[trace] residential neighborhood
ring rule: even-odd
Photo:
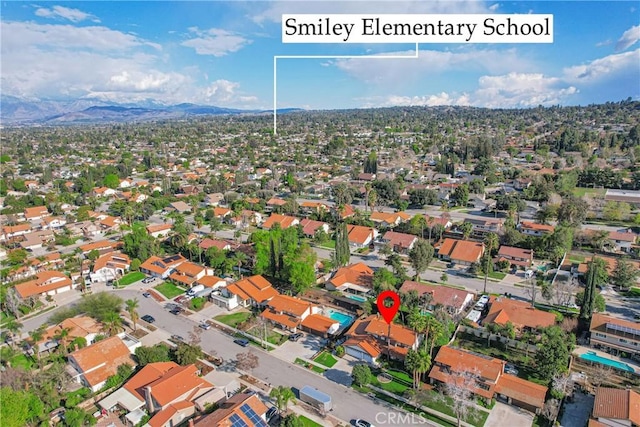
[[[410,109],[410,119],[397,109],[380,110],[386,127],[380,127],[356,112],[292,112],[278,136],[262,132],[264,117],[247,115],[239,126],[230,115],[192,121],[4,129],[0,187],[0,258],[2,265],[2,400],[28,406],[11,425],[216,426],[312,425],[333,426],[357,425],[560,426],[639,425],[640,359],[640,112],[637,100],[589,107],[518,110]],[[401,301],[395,318],[388,324],[379,312],[377,296],[388,289],[397,292]],[[392,414],[405,421],[385,423],[381,414]]]

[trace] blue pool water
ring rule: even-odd
[[[346,298],[352,299],[359,302],[365,302],[366,300],[367,299],[358,295],[354,295],[350,294],[346,296],[348,297]]]
[[[327,312],[328,316],[332,319],[340,323],[342,327],[344,327],[348,326],[353,322],[354,318],[354,316],[348,315],[344,313],[329,309]]]
[[[599,363],[605,365],[610,366],[617,369],[629,372],[635,372],[634,369],[625,363],[603,357],[600,356],[593,352],[588,352],[581,355],[580,358],[585,360]]]

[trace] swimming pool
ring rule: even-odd
[[[347,298],[360,302],[365,302],[366,300],[367,299],[358,295],[350,294],[349,295],[348,293]]]
[[[332,319],[339,322],[340,323],[342,327],[348,327],[352,322],[353,324],[354,316],[349,315],[332,309],[328,309],[327,311],[326,309],[326,314]]]
[[[595,362],[618,369],[623,371],[632,372],[636,371],[631,367],[625,363],[603,357],[599,356],[594,352],[588,352],[581,355],[580,358],[584,360]]]

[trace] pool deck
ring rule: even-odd
[[[609,354],[605,352],[588,347],[581,346],[577,346],[574,350],[572,354],[577,357],[579,357],[583,354],[587,353],[592,352],[601,357],[616,361],[622,363],[624,363],[633,369],[636,375],[640,375],[640,364],[637,363],[629,359],[622,358]]]

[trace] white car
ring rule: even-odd
[[[354,423],[355,427],[375,427],[375,426],[367,421],[360,419],[356,419]]]

